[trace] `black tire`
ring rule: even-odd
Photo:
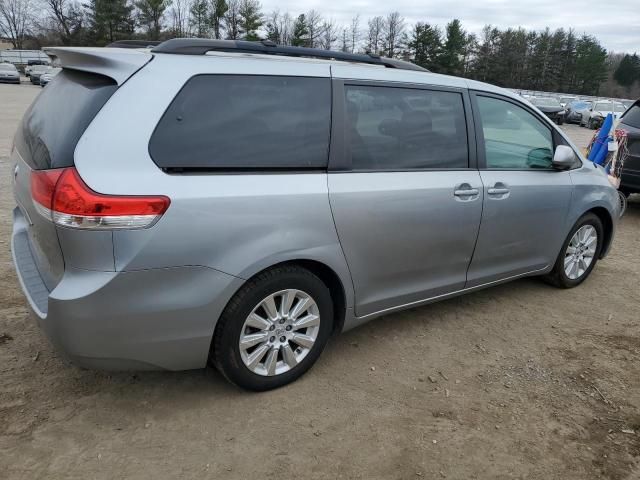
[[[308,270],[293,265],[276,267],[261,273],[248,281],[231,299],[220,317],[215,331],[210,354],[210,362],[232,383],[244,389],[255,391],[263,391],[281,387],[294,381],[310,369],[322,352],[327,343],[333,328],[333,304],[329,289],[318,277]],[[253,372],[243,363],[240,351],[239,341],[246,318],[263,299],[272,293],[291,288],[301,290],[311,296],[318,306],[321,320],[316,340],[307,355],[292,370],[273,376],[264,376]]]
[[[589,276],[596,264],[600,255],[602,248],[604,236],[604,229],[601,221],[598,216],[592,213],[587,213],[579,219],[569,233],[564,243],[551,272],[543,277],[547,282],[559,288],[572,288],[579,285]],[[570,242],[576,231],[586,225],[590,225],[594,227],[597,233],[597,244],[593,260],[589,266],[581,276],[576,279],[570,279],[566,274],[564,268],[565,253]]]

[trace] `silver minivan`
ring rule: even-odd
[[[538,275],[560,288],[579,286],[609,249],[618,217],[618,198],[603,169],[590,163],[561,131],[533,106],[507,90],[465,79],[438,75],[398,60],[253,42],[176,39],[145,50],[118,48],[51,48],[47,51],[63,68],[29,108],[17,132],[11,158],[16,203],[12,241],[13,260],[26,296],[48,338],[71,360],[81,366],[105,369],[193,369],[213,363],[231,382],[251,390],[266,390],[291,382],[308,370],[320,355],[330,336],[382,315],[483,288],[520,277]]]

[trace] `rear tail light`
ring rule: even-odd
[[[138,196],[108,195],[95,192],[86,185],[74,167],[62,169],[31,171],[31,194],[38,212],[60,226],[83,229],[132,229],[149,227],[156,223],[170,205],[170,199],[165,196]]]

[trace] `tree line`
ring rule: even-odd
[[[479,34],[467,32],[458,19],[453,19],[443,28],[423,21],[410,25],[398,11],[365,19],[358,14],[346,25],[341,25],[316,10],[295,14],[278,10],[266,13],[258,0],[84,0],[0,0],[0,35],[9,39],[16,48],[38,48],[49,44],[102,46],[121,39],[138,39],[159,40],[187,36],[222,39],[271,40],[279,44],[374,54],[406,59],[437,73],[456,75],[517,89],[552,91],[590,95],[640,96],[640,61],[637,55],[619,54],[607,51],[594,36],[568,29],[533,31],[522,28],[501,29],[487,24]]]

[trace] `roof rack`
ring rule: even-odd
[[[139,48],[150,48],[155,47],[159,45],[164,42],[157,41],[137,40],[120,40],[111,43],[107,45],[107,48],[132,48],[130,49]]]
[[[429,71],[410,62],[368,54],[356,54],[305,47],[283,46],[269,40],[257,41],[246,41],[191,38],[176,38],[161,43],[152,49],[152,53],[162,53],[188,55],[203,55],[210,51],[223,52],[244,53],[265,54],[295,57],[305,57],[326,59],[386,66],[384,67],[427,72]]]

